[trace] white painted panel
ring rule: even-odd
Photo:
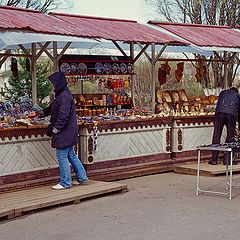
[[[0,175],[12,174],[21,172],[25,172],[54,167],[58,166],[57,162],[55,158],[55,150],[51,147],[50,140],[46,139],[47,138],[41,139],[39,136],[37,139],[33,136],[32,141],[29,138],[23,139],[20,141],[15,141],[4,143],[5,142],[0,143]]]
[[[132,157],[136,157],[166,152],[163,148],[163,134],[164,128],[155,127],[151,128],[120,130],[111,132],[107,132],[99,133],[97,141],[98,145],[98,151],[94,152],[94,161],[96,162],[101,161],[118,159]],[[84,140],[82,136],[81,141]]]

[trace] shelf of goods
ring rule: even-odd
[[[94,134],[95,130],[92,123],[80,127],[79,152],[79,156],[86,165],[89,176],[100,180],[111,180],[143,175],[161,172],[169,170],[172,164],[172,161],[170,157],[170,133],[172,118],[170,117],[151,117],[151,118],[128,120],[106,121],[99,121],[97,127],[97,138]]]
[[[189,99],[184,89],[176,90],[163,90],[159,89],[156,93],[156,111],[159,116],[166,116],[171,115],[173,119],[171,127],[171,148],[172,158],[175,164],[190,162],[196,161],[197,159],[196,150],[195,152],[197,146],[205,144],[211,144],[213,134],[214,126],[214,114],[217,101],[217,96],[205,96],[197,97]],[[203,153],[205,159],[208,159],[210,157],[209,153]],[[226,131],[224,130],[222,141],[225,137]]]
[[[131,58],[126,56],[108,56],[104,55],[100,56],[94,55],[63,55],[59,62],[59,68],[65,75],[67,79],[69,87],[73,94],[76,102],[78,116],[99,116],[100,114],[104,115],[114,110],[114,108],[131,108],[132,104],[130,96],[131,79],[133,74],[133,62]]]
[[[96,116],[109,114],[110,112],[113,113],[116,108],[120,106],[125,109],[129,109],[132,107],[132,103],[131,99],[125,96],[123,96],[119,97],[118,95],[114,94],[106,94],[100,93],[98,94],[74,94],[74,98],[76,103],[77,111],[78,116],[91,116],[95,117]]]

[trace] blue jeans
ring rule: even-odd
[[[72,184],[72,181],[70,164],[70,162],[73,168],[73,169],[76,174],[77,181],[82,182],[84,182],[88,180],[88,178],[86,174],[86,172],[81,162],[77,156],[74,150],[74,146],[71,146],[66,148],[56,149],[56,156],[59,164],[60,174],[60,180],[59,184],[66,188],[71,188]]]

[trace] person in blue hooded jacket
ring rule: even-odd
[[[70,162],[75,172],[77,181],[75,184],[87,183],[88,179],[86,172],[81,162],[77,156],[74,150],[74,146],[78,141],[78,128],[77,123],[76,108],[73,97],[68,87],[65,75],[61,72],[56,72],[48,77],[53,86],[54,87],[55,97],[49,107],[43,109],[44,116],[51,116],[50,121],[51,124],[48,127],[48,135],[53,137],[52,138],[51,146],[56,149],[56,157],[58,161],[59,165],[60,173],[60,180],[58,184],[52,187],[53,189],[58,190],[64,189],[72,187],[72,182]]]
[[[238,89],[234,87],[229,88],[231,89],[223,90],[219,95],[218,100],[216,108],[214,123],[214,130],[212,142],[214,144],[219,144],[220,142],[221,137],[224,125],[226,126],[227,132],[227,136],[225,142],[229,143],[234,141],[234,136],[236,125],[237,118],[239,123],[240,113],[240,97],[238,91]],[[209,164],[214,165],[218,164],[218,158],[219,152],[217,151],[212,151],[212,157],[208,163]],[[229,164],[229,154],[224,154],[223,164],[225,165]],[[237,162],[233,161],[233,164],[237,164]]]

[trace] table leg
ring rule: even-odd
[[[196,195],[199,195],[199,188],[200,174],[200,156],[201,158],[200,154],[200,150],[198,150],[198,160],[197,175],[197,182],[196,191]]]

